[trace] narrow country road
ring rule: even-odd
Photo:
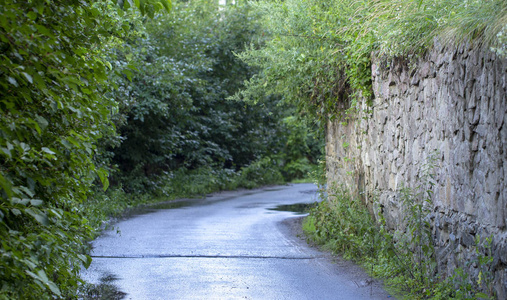
[[[303,239],[295,235],[288,224],[296,217],[295,213],[273,210],[276,206],[299,203],[311,203],[317,201],[316,187],[311,184],[295,184],[288,186],[279,186],[250,191],[228,192],[216,194],[210,197],[164,204],[153,207],[116,224],[118,230],[107,231],[93,242],[93,262],[89,269],[83,272],[82,277],[90,282],[99,283],[101,278],[116,279],[112,282],[126,295],[125,299],[335,299],[386,299],[390,296],[375,282],[371,282],[362,270],[344,261],[332,261],[330,256],[307,246]]]

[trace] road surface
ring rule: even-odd
[[[154,206],[116,224],[114,230],[107,231],[93,242],[92,265],[81,276],[89,282],[98,283],[106,278],[126,294],[125,299],[314,299],[393,299],[383,290],[378,282],[369,280],[363,271],[347,262],[332,260],[330,256],[306,245],[304,239],[294,235],[287,224],[298,217],[295,213],[273,210],[276,206],[299,203],[311,203],[318,200],[317,189],[313,184],[296,184],[292,185],[272,187],[250,191],[224,192],[201,199],[188,200]]]

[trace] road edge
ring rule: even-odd
[[[319,246],[314,244],[307,240],[306,236],[302,228],[302,223],[305,217],[306,216],[294,216],[283,220],[278,223],[278,228],[287,238],[301,247],[305,248],[309,248],[319,253],[320,258],[327,261],[332,265],[333,271],[355,284],[363,293],[369,294],[374,299],[396,299],[395,297],[386,291],[386,287],[381,279],[373,278],[365,271],[363,267],[349,260],[345,259],[339,255],[334,254],[329,251],[323,249]]]

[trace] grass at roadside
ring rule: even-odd
[[[328,190],[329,196],[312,209],[309,216],[303,222],[303,229],[309,240],[336,254],[340,255],[361,265],[374,277],[383,279],[389,292],[401,299],[496,299],[492,287],[492,277],[488,272],[491,257],[478,253],[478,260],[474,262],[481,271],[480,276],[476,278],[459,268],[455,270],[455,275],[447,278],[441,278],[436,269],[435,252],[431,241],[424,237],[428,230],[425,222],[411,222],[415,220],[424,220],[425,216],[416,215],[424,210],[418,210],[418,202],[414,197],[418,195],[413,190],[405,189],[401,191],[404,198],[404,205],[408,203],[407,228],[403,231],[390,232],[386,229],[385,222],[379,215],[379,223],[375,220],[366,207],[361,201],[352,197],[341,188]],[[479,246],[488,248],[489,239],[485,239],[487,243]],[[476,240],[478,247],[481,240]]]

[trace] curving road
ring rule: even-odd
[[[89,282],[99,283],[102,278],[114,278],[114,284],[126,294],[125,299],[308,299],[386,299],[390,297],[376,282],[371,283],[361,270],[343,261],[332,261],[329,256],[307,246],[303,240],[292,234],[286,224],[297,215],[290,212],[270,210],[279,205],[317,202],[316,187],[311,184],[296,184],[294,185],[265,188],[251,191],[225,192],[201,199],[189,200],[155,206],[115,225],[120,230],[107,231],[93,242],[93,262],[89,269],[82,273],[82,277]]]

